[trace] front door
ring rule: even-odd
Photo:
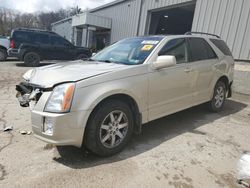
[[[70,42],[63,38],[58,36],[52,36],[51,39],[52,44],[51,53],[53,57],[53,59],[58,60],[72,60],[74,57],[74,50],[73,45],[70,44]]]
[[[192,96],[194,91],[194,85],[192,79],[192,71],[189,66],[188,58],[188,53],[187,42],[185,38],[180,38],[176,39],[173,39],[166,43],[166,44],[161,50],[158,55],[171,55],[175,56],[177,61],[177,65],[173,67],[166,68],[159,70],[152,70],[149,74],[149,98],[148,102],[149,116],[149,121],[159,118],[172,113],[176,112],[189,106],[192,100]]]

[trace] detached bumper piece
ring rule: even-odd
[[[18,85],[16,85],[16,89],[17,93],[16,96],[19,102],[21,107],[29,107],[29,103],[32,99],[33,100],[37,102],[40,98],[42,94],[42,92],[40,88],[30,85],[27,83],[26,83],[23,82]]]

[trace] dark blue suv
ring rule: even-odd
[[[11,57],[16,57],[22,61],[24,61],[25,65],[30,66],[38,66],[41,60],[72,60],[89,58],[92,54],[88,48],[75,46],[65,39],[57,34],[53,32],[41,30],[31,29],[26,29],[20,28],[22,29],[14,29],[11,34],[10,44],[10,48],[8,51],[8,55]]]

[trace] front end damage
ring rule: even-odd
[[[87,117],[90,112],[86,111],[56,112],[49,112],[45,110],[49,99],[52,93],[56,86],[47,88],[32,84],[28,82],[22,82],[16,86],[17,93],[16,95],[21,107],[30,107],[31,112],[31,116],[32,130],[35,137],[41,140],[51,144],[58,145],[72,145],[77,147],[81,147],[84,133],[84,129],[83,125],[87,120],[84,118]]]
[[[45,89],[39,86],[31,84],[24,82],[22,82],[18,85],[16,85],[16,89],[17,93],[16,96],[19,102],[21,107],[30,107],[32,109],[36,103],[37,103]],[[34,105],[31,105],[32,104]]]

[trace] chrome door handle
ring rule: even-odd
[[[184,71],[187,73],[191,72],[192,70],[192,68],[186,68]]]

